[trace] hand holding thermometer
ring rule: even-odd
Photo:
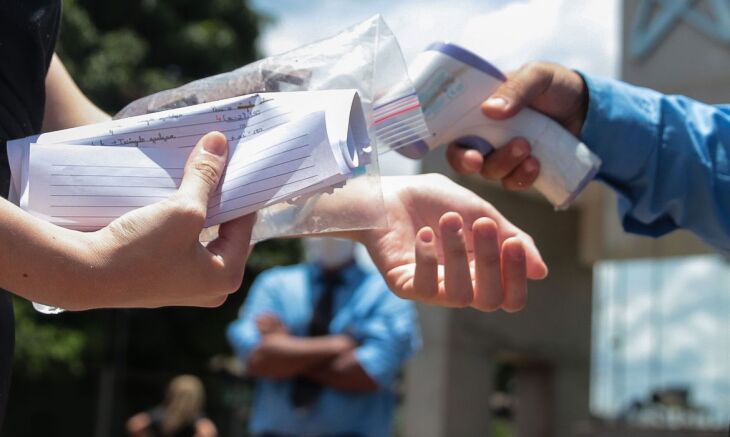
[[[540,173],[534,185],[557,209],[567,208],[598,171],[600,160],[579,140],[552,119],[531,109],[524,109],[513,117],[505,120],[488,119],[482,112],[480,106],[506,79],[500,71],[482,58],[456,45],[448,43],[434,43],[414,60],[408,69],[432,136],[398,149],[403,155],[416,159],[422,158],[429,150],[453,142],[478,150],[485,155],[506,144],[515,137],[524,137],[532,145],[532,154],[541,164]]]

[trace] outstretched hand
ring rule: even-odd
[[[182,182],[178,191],[168,199],[127,213],[99,231],[87,234],[95,246],[94,269],[101,274],[106,294],[101,296],[98,304],[93,303],[90,298],[85,299],[85,305],[153,307],[172,305],[218,307],[240,286],[250,249],[251,230],[255,221],[255,214],[242,217],[222,225],[219,230],[219,236],[205,246],[200,243],[198,237],[203,227],[210,196],[214,194],[225,168],[228,150],[226,137],[217,131],[204,136],[191,153],[186,165]]]
[[[482,311],[493,311],[501,308],[510,312],[522,310],[527,300],[527,279],[543,279],[547,274],[547,269],[531,237],[506,220],[494,207],[475,194],[440,175],[420,175],[408,177],[383,177],[382,182],[388,227],[384,229],[361,231],[354,236],[366,246],[374,262],[392,290],[401,297],[444,306],[459,307],[470,306]]]

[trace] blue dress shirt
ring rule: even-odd
[[[726,253],[730,252],[730,105],[707,105],[685,97],[664,95],[649,89],[632,86],[625,83],[582,75],[589,90],[589,105],[586,119],[580,138],[604,161],[598,177],[619,193],[619,209],[624,229],[630,232],[652,236],[660,236],[679,228],[687,228],[709,244]]]
[[[266,432],[303,436],[353,433],[370,437],[390,437],[395,403],[392,385],[404,361],[421,346],[414,305],[392,294],[380,275],[353,264],[343,271],[343,282],[335,289],[333,313],[330,329],[331,334],[349,334],[359,343],[355,353],[361,366],[380,388],[372,393],[350,393],[325,387],[314,405],[304,412],[295,410],[291,402],[292,380],[258,379],[249,429],[254,434]],[[237,355],[245,361],[261,339],[255,323],[257,316],[267,313],[274,314],[285,324],[292,335],[305,336],[316,302],[323,291],[324,281],[321,269],[310,264],[274,268],[259,274],[237,319],[228,328],[228,338]]]

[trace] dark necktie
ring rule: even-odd
[[[340,284],[340,271],[330,273],[326,271],[322,273],[324,280],[324,289],[315,307],[308,329],[307,335],[310,337],[329,335],[329,326],[333,316],[333,305],[335,288]],[[322,385],[309,379],[301,377],[297,377],[294,381],[291,397],[292,404],[297,408],[307,408],[312,406],[317,400],[323,387]]]

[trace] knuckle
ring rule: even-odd
[[[196,202],[184,201],[180,201],[175,204],[174,211],[174,215],[185,221],[196,223],[202,222],[205,220],[207,211]]]
[[[133,239],[138,230],[144,228],[143,220],[140,219],[137,214],[132,213],[130,214],[126,214],[109,224],[106,228],[112,237],[114,239],[119,242],[128,241]]]
[[[222,286],[223,288],[223,292],[227,295],[232,294],[238,291],[242,283],[243,277],[243,271],[234,271],[227,272],[227,273],[224,277]]]
[[[517,77],[513,79],[506,82],[502,86],[501,90],[504,94],[508,94],[512,99],[518,102],[521,102],[525,100],[525,92],[524,90],[525,86],[524,82]]]
[[[220,176],[220,171],[218,165],[205,155],[202,155],[202,159],[196,160],[193,164],[194,174],[201,179],[207,184],[213,186],[217,186]]]
[[[519,96],[522,101],[530,95],[535,95],[548,88],[553,79],[555,67],[553,64],[542,61],[533,61],[524,65],[515,76],[504,85],[511,86]]]
[[[554,69],[554,64],[544,61],[537,60],[528,62],[524,67],[524,71],[532,76],[540,78],[547,78],[551,77]]]
[[[217,308],[223,305],[226,301],[228,296],[226,295],[221,295],[223,296],[218,296],[214,298],[213,298],[204,304],[205,307],[212,308]]]
[[[539,72],[543,72],[548,64],[544,61],[538,60],[533,60],[524,64],[522,68],[522,70],[526,71]]]
[[[130,221],[123,217],[116,220],[109,224],[106,229],[115,241],[119,242],[129,240],[132,234],[133,227],[128,226]]]

